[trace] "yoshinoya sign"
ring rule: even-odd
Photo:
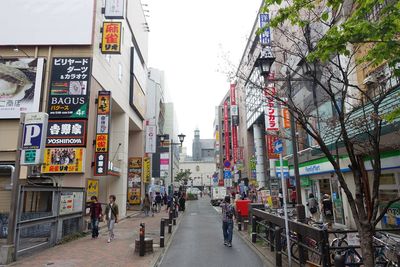
[[[87,118],[88,114],[89,95],[91,72],[91,58],[82,57],[82,58],[75,57],[73,58],[53,58],[50,87],[49,89],[48,112],[50,118]]]
[[[11,119],[20,118],[20,113],[35,112],[39,111],[40,100],[43,75],[44,58],[9,58],[5,59],[0,57],[0,119]]]
[[[45,144],[45,139],[47,127],[48,115],[42,112],[38,112],[36,113],[28,113],[24,115],[24,120],[23,133],[21,145],[21,158],[20,165],[37,165],[43,163],[43,152]]]
[[[86,144],[86,128],[87,120],[49,120],[48,124],[46,144],[47,147],[84,147]]]

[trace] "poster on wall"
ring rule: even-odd
[[[87,179],[87,186],[86,190],[87,194],[86,193],[87,199],[87,201],[90,201],[93,196],[97,197],[98,199],[99,195],[99,180],[97,179]]]
[[[91,72],[91,58],[81,58],[75,57],[73,58],[53,58],[49,92],[48,107],[49,118],[87,118],[88,115],[89,95]]]
[[[49,120],[48,125],[47,132],[46,147],[84,147],[86,144],[86,128],[87,120],[60,120],[52,119],[54,120]]]
[[[142,169],[142,158],[140,157],[130,157],[128,160],[128,202],[131,204],[140,204],[141,194]]]
[[[42,173],[83,173],[84,171],[85,153],[85,148],[46,148],[44,156],[44,163],[42,166]]]
[[[20,118],[20,113],[37,112],[39,111],[43,73],[44,62],[44,58],[9,58],[5,59],[0,56],[0,119],[13,119]]]
[[[69,214],[67,213],[72,213],[74,209],[74,199],[73,192],[61,192],[60,201],[60,215]]]

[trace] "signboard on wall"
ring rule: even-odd
[[[86,119],[88,115],[89,95],[91,72],[91,58],[81,57],[76,57],[72,58],[53,58],[48,104],[48,112],[50,118],[82,118]]]
[[[85,152],[85,148],[46,148],[44,156],[44,163],[42,166],[42,173],[84,173]]]
[[[141,192],[142,170],[142,158],[140,157],[130,157],[128,160],[128,202],[131,204],[140,204],[141,196]]]
[[[260,43],[263,45],[271,46],[271,35],[270,28],[265,26],[269,23],[270,19],[269,14],[267,13],[263,13],[259,15],[259,23],[260,29],[264,29],[262,28],[266,27],[262,32],[260,35]]]
[[[104,14],[106,19],[123,19],[124,17],[124,12],[125,8],[124,7],[125,5],[124,0],[106,0],[105,7],[105,14]]]
[[[21,165],[37,165],[43,163],[43,152],[45,145],[48,116],[45,112],[36,112],[34,113],[29,113],[25,114],[24,124],[23,129],[23,133],[21,145]]]
[[[156,153],[156,139],[157,135],[156,126],[152,125],[147,125],[146,128],[145,148],[145,153]]]
[[[90,201],[93,196],[97,197],[98,199],[99,195],[99,180],[95,179],[87,179],[87,191],[86,197],[87,195],[87,201]]]
[[[48,124],[46,144],[47,147],[84,147],[86,144],[86,128],[87,120],[62,120],[52,119],[54,120],[49,120]]]
[[[9,58],[5,59],[0,57],[0,119],[13,119],[20,118],[21,112],[38,112],[39,110],[43,73],[44,58]]]
[[[143,162],[143,182],[146,183],[150,183],[151,173],[151,165],[150,158],[148,157],[144,157]]]
[[[279,131],[279,123],[278,108],[276,102],[274,98],[276,94],[276,89],[273,84],[270,84],[265,91],[266,101],[265,108],[264,113],[265,111],[265,119],[266,131]]]
[[[104,54],[120,54],[121,52],[121,35],[122,23],[120,22],[113,22],[107,21],[109,22],[103,22],[102,35],[101,52]]]
[[[266,135],[267,150],[268,158],[269,159],[275,159],[279,158],[279,154],[276,154],[274,151],[274,142],[278,140],[279,138],[277,136],[273,135]]]
[[[110,131],[111,111],[111,91],[98,91],[97,112],[97,122],[96,126],[95,149],[95,164],[94,175],[97,176],[107,175],[109,167],[108,157],[110,136],[109,135]]]

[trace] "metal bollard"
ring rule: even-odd
[[[162,218],[160,224],[160,247],[164,247],[164,243],[165,231],[165,222],[164,218]]]
[[[145,225],[144,223],[140,223],[139,241],[139,256],[144,256],[145,254]]]
[[[257,220],[255,216],[253,216],[252,219],[252,243],[256,243],[257,239],[257,231],[256,233],[257,227]]]
[[[282,267],[282,246],[281,248],[282,243],[281,242],[282,238],[281,236],[282,230],[280,227],[276,226],[275,229],[275,248],[276,264],[274,264],[278,267]]]
[[[169,213],[168,228],[168,233],[171,234],[172,232],[172,220],[173,214],[171,210]]]
[[[344,267],[345,265],[345,256],[338,253],[337,253],[334,258],[334,266],[337,267]]]
[[[238,231],[242,231],[242,217],[240,213],[238,213],[238,219],[237,217],[238,225]]]

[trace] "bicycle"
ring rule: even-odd
[[[374,239],[374,244],[376,244],[375,259],[377,265],[375,266],[382,267],[398,267],[397,260],[397,254],[400,248],[400,244],[399,240],[396,239],[386,233],[382,233],[380,234],[375,234]],[[383,240],[383,238],[384,237],[387,239]]]

